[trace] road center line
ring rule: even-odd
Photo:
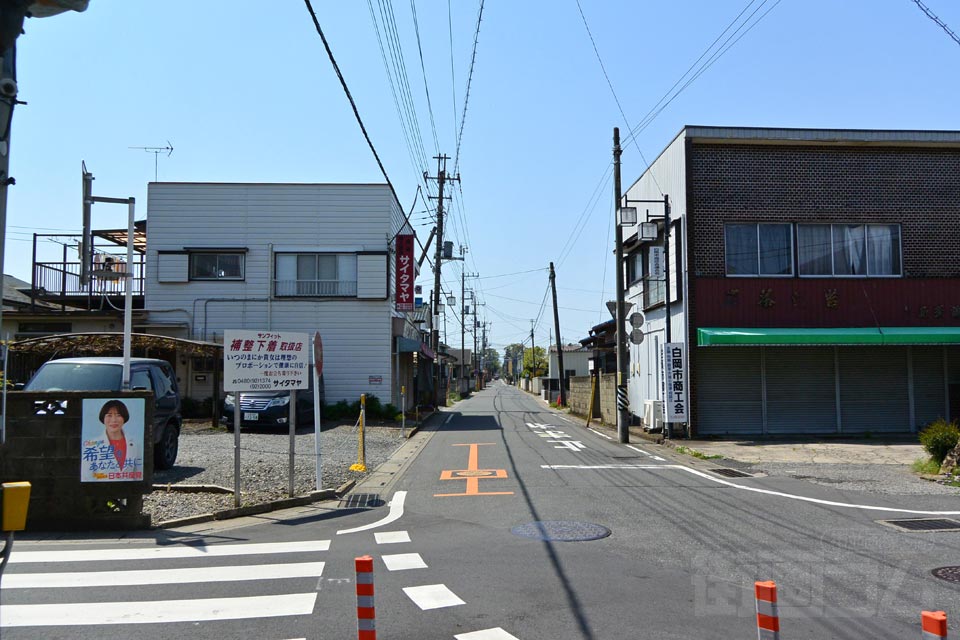
[[[960,511],[936,511],[916,510],[847,503],[819,499],[782,492],[739,485],[729,481],[717,478],[703,472],[681,465],[635,465],[610,464],[606,465],[541,465],[541,468],[557,470],[572,469],[582,470],[605,469],[682,470],[715,483],[722,484],[736,489],[822,505],[853,509],[868,510],[897,513],[905,513],[921,515],[960,515]]]
[[[337,535],[347,534],[370,530],[393,522],[401,518],[403,514],[405,498],[408,493],[405,491],[397,491],[390,503],[390,510],[388,515],[380,520],[366,525],[350,529],[337,531]]]

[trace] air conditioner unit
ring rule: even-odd
[[[658,400],[649,400],[644,400],[643,428],[646,432],[657,432],[662,431],[663,425],[662,421],[663,415],[663,410],[662,401]]]

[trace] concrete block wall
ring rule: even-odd
[[[616,425],[617,421],[616,388],[617,373],[601,374],[600,389],[600,406],[601,418],[604,423],[609,424]]]
[[[585,417],[589,416],[591,394],[591,389],[593,385],[593,377],[589,376],[578,376],[569,378],[569,383],[568,404],[570,409],[574,414]]]
[[[9,392],[7,396],[8,415],[6,441],[0,448],[0,482],[29,481],[32,485],[26,530],[135,529],[150,527],[150,515],[142,513],[142,496],[152,490],[153,457],[153,395],[146,392]],[[144,479],[139,481],[80,483],[82,402],[86,398],[144,398],[146,407],[144,443]]]

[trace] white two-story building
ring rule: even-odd
[[[148,190],[148,240],[146,265],[145,308],[169,320],[171,309],[189,317],[189,328],[171,328],[169,332],[190,334],[178,336],[220,342],[226,329],[320,332],[323,341],[325,394],[327,403],[357,400],[362,393],[376,395],[382,402],[399,404],[399,388],[405,378],[411,343],[420,351],[419,331],[394,306],[393,255],[396,234],[404,227],[404,214],[391,187],[384,184],[280,184],[150,183]],[[188,394],[198,399],[213,394],[213,377],[205,372],[218,364],[195,362],[186,384]],[[428,351],[419,360],[426,365],[433,353]]]

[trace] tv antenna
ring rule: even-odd
[[[159,154],[165,151],[167,152],[167,158],[171,155],[174,149],[169,140],[168,139],[166,147],[158,147],[136,146],[128,147],[131,149],[139,149],[149,153],[154,153],[155,157],[155,182],[158,181],[158,160]]]

